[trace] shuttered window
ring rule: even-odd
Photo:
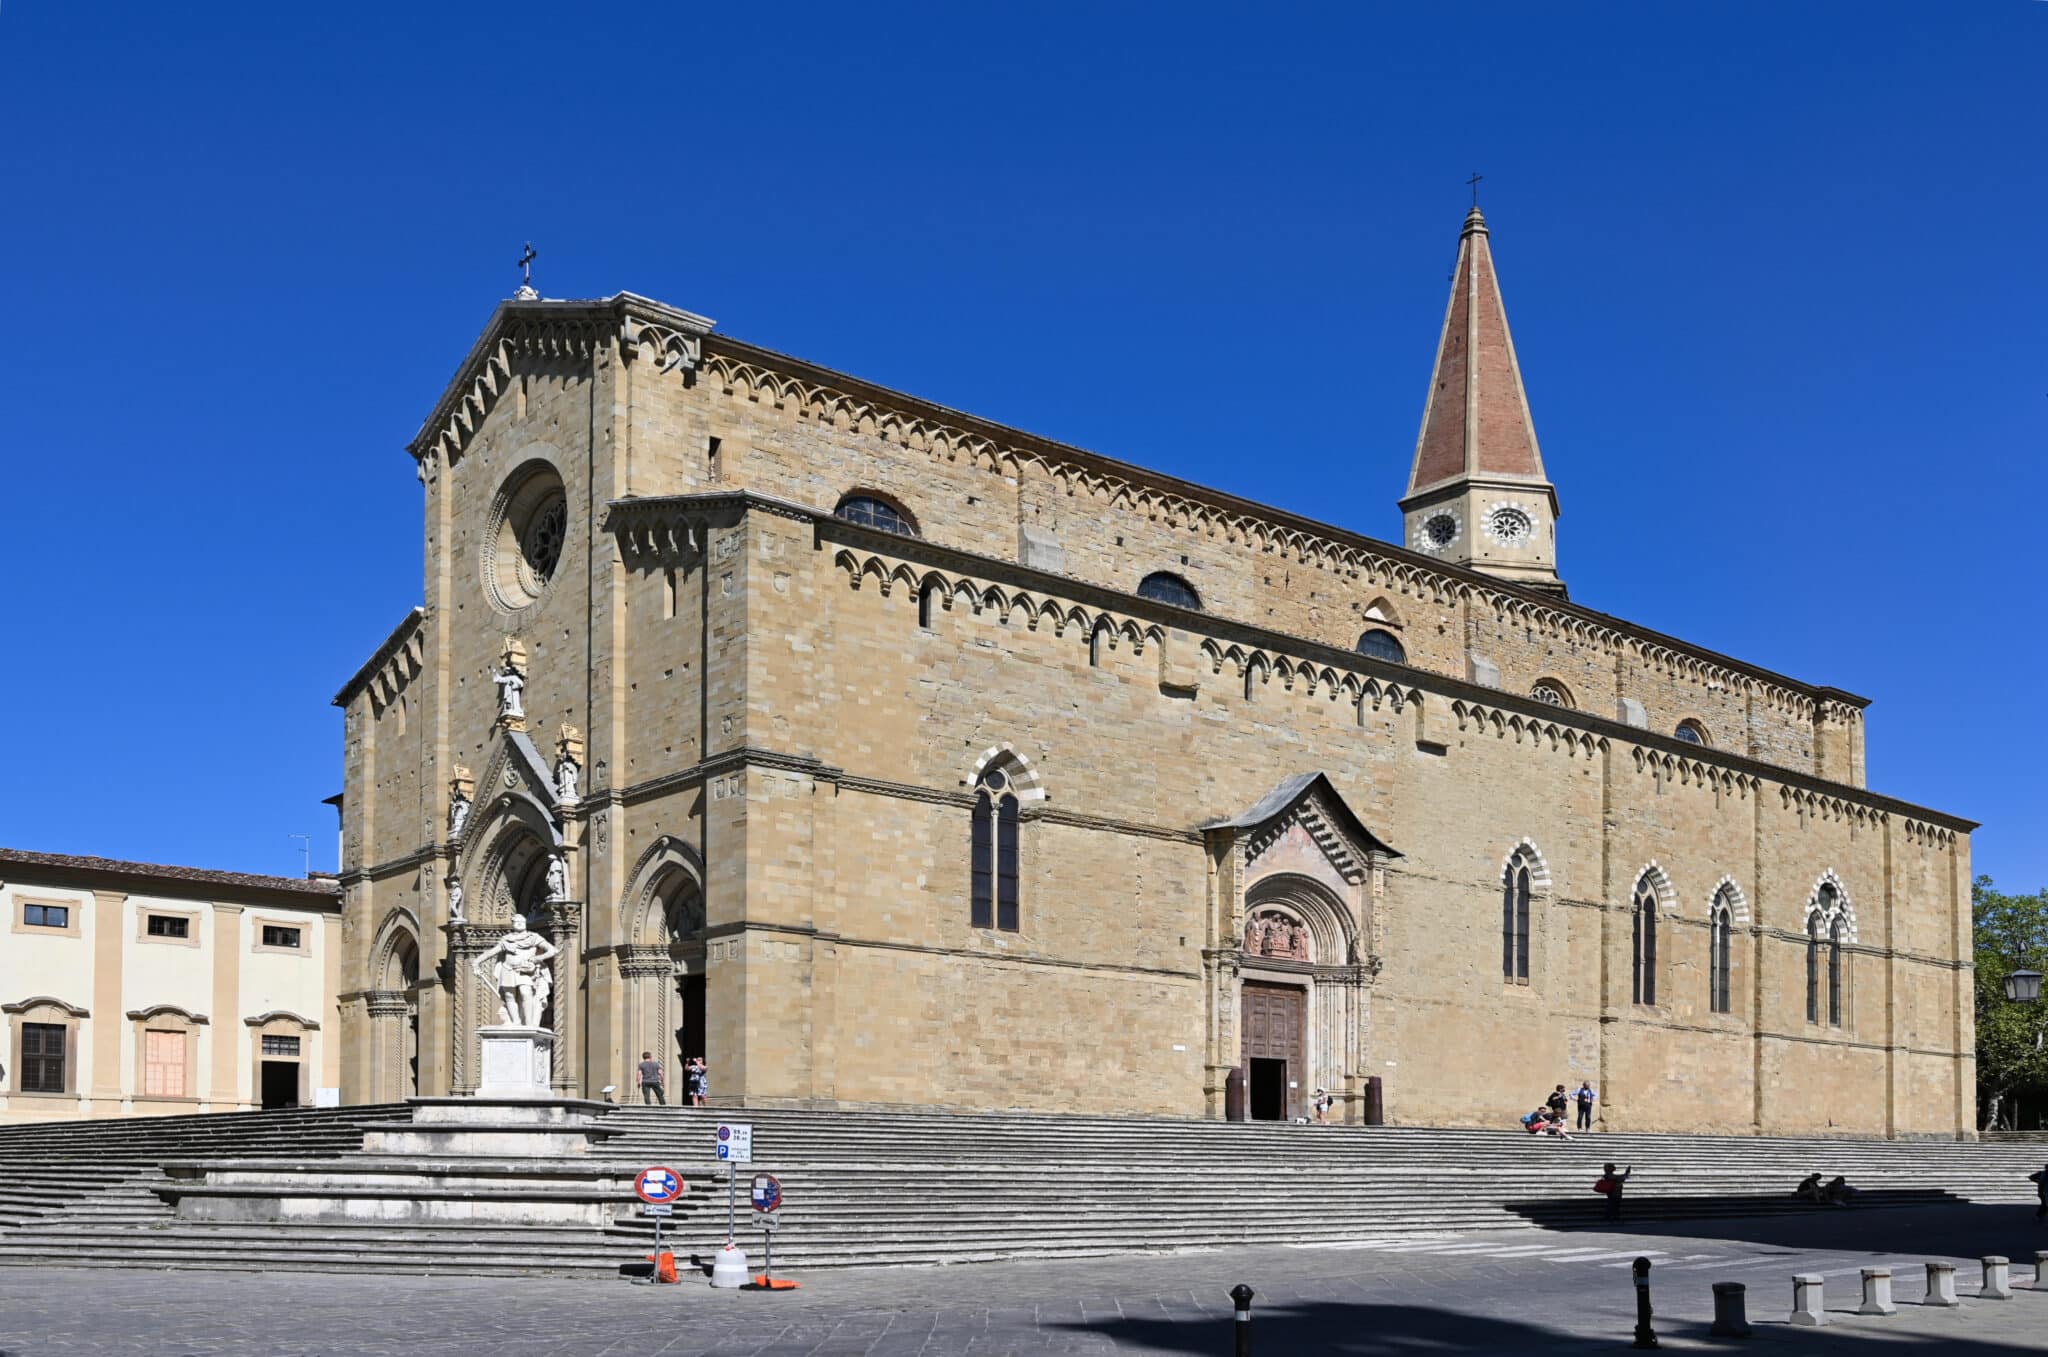
[[[188,1040],[183,1031],[144,1030],[144,1095],[155,1097],[181,1097],[187,1094],[186,1063]]]
[[[67,1091],[66,1026],[54,1024],[25,1023],[22,1027],[22,1064],[19,1087],[23,1092],[62,1093]]]

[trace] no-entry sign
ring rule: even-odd
[[[782,1190],[778,1179],[772,1175],[760,1174],[752,1179],[750,1195],[752,1208],[758,1212],[775,1212],[782,1203]]]

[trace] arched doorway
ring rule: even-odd
[[[412,919],[400,912],[388,917],[375,956],[368,1006],[372,1032],[372,1087],[376,1101],[399,1101],[419,1094],[419,1006],[420,950]]]
[[[1309,1114],[1316,1089],[1328,1089],[1351,1113],[1348,1080],[1357,1067],[1361,985],[1364,979],[1349,911],[1319,881],[1285,872],[1260,880],[1246,892],[1239,960],[1241,1064],[1246,1078],[1246,1114],[1253,1120],[1283,1121]]]
[[[654,898],[662,929],[671,980],[677,1002],[677,1023],[671,1035],[674,1044],[667,1061],[672,1087],[680,1091],[684,1086],[682,1071],[687,1061],[707,1054],[705,918],[702,895],[696,881],[686,872],[676,868],[658,880]]]
[[[683,1102],[684,1066],[693,1057],[710,1055],[707,1010],[707,973],[706,912],[700,861],[695,849],[683,839],[663,835],[641,855],[620,906],[627,931],[619,962],[626,1002],[621,1048],[614,1053],[614,1065],[628,1090],[635,1086],[633,1067],[644,1050],[663,1061],[671,1102]]]

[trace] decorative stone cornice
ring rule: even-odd
[[[1369,587],[1443,604],[1465,602],[1545,636],[1596,645],[1612,655],[1632,652],[1645,662],[1751,691],[1764,701],[1811,712],[1822,693],[1861,709],[1868,699],[1811,685],[1558,598],[1370,538],[997,424],[724,336],[710,336],[704,346],[703,379],[724,395],[788,410],[797,417],[893,442],[949,464],[969,463],[992,474],[1013,477],[1035,469],[1072,499],[1130,511],[1201,537],[1308,567],[1366,579]]]
[[[615,348],[624,362],[650,357],[655,371],[693,373],[700,361],[702,337],[712,329],[714,321],[625,292],[603,299],[568,301],[510,299],[501,303],[407,448],[420,464],[421,479],[430,479],[438,466],[454,464],[510,384],[520,363],[528,361],[592,363],[602,349]]]
[[[416,606],[399,623],[371,656],[333,697],[332,705],[345,708],[358,693],[368,688],[377,711],[406,688],[421,671],[424,663],[424,623],[427,609]]]

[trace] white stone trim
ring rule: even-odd
[[[1815,880],[1801,921],[1803,930],[1818,912],[1827,926],[1823,933],[1830,931],[1836,918],[1842,919],[1847,925],[1845,941],[1852,944],[1858,942],[1858,925],[1852,900],[1847,890],[1834,870],[1830,866]],[[1820,895],[1823,887],[1833,887],[1838,904],[1834,911],[1822,911],[1820,904]]]
[[[1547,863],[1539,849],[1530,837],[1524,836],[1502,861],[1501,876],[1503,882],[1517,859],[1523,859],[1529,863],[1532,890],[1548,894],[1552,888],[1552,880]]]
[[[1631,878],[1627,907],[1633,910],[1636,895],[1641,883],[1647,878],[1650,882],[1661,911],[1675,916],[1679,914],[1679,896],[1668,874],[1656,860],[1652,859],[1641,867]]]
[[[977,786],[988,767],[1000,760],[1012,766],[1010,790],[1022,801],[1038,801],[1048,799],[1038,768],[1008,740],[984,751],[975,762],[963,785],[971,788]]]
[[[1731,924],[1747,926],[1751,921],[1751,914],[1746,895],[1732,877],[1724,874],[1708,896],[1707,917],[1711,923],[1715,908],[1722,902],[1724,895],[1730,910]]]

